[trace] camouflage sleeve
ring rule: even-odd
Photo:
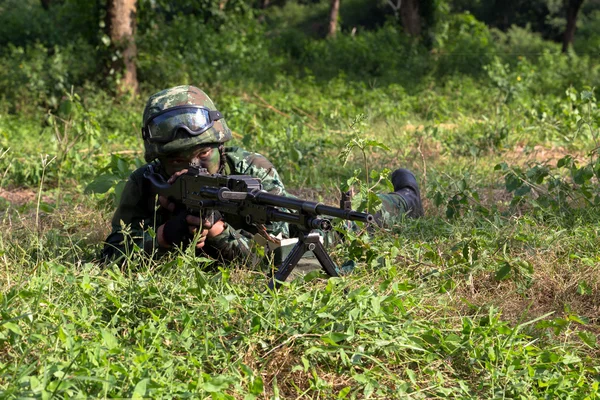
[[[235,260],[244,263],[250,260],[253,265],[254,263],[254,256],[251,250],[251,239],[245,237],[238,231],[226,224],[225,229],[222,233],[215,237],[207,239],[204,250],[208,255],[221,260],[230,262]]]
[[[128,180],[122,193],[118,207],[113,216],[111,224],[112,228],[111,232],[105,241],[105,245],[102,254],[102,260],[107,261],[123,257],[130,253],[137,247],[145,250],[148,254],[152,254],[154,250],[159,248],[156,239],[149,234],[148,228],[158,226],[157,215],[148,207],[149,199],[144,195],[143,184],[143,169],[139,169],[132,173]]]
[[[272,194],[290,197],[290,196],[286,191],[283,183],[280,178],[278,173],[272,163],[263,156],[259,154],[254,154],[251,158],[251,162],[244,174],[256,177],[261,180],[264,190]],[[288,224],[284,222],[276,222],[267,227],[267,231],[274,236],[281,234],[283,238],[288,238],[290,234]]]

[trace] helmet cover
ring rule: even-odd
[[[205,145],[225,142],[232,139],[232,134],[223,118],[213,122],[213,125],[209,129],[197,136],[192,136],[188,134],[183,130],[175,135],[173,140],[165,143],[154,143],[144,139],[145,155],[145,160],[149,162],[161,156],[173,154],[193,148],[199,145]],[[143,127],[154,116],[160,112],[176,106],[191,105],[205,107],[210,110],[216,111],[216,107],[207,94],[198,88],[193,86],[183,85],[163,90],[150,96],[145,107],[143,115]]]

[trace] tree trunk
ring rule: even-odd
[[[576,27],[577,16],[582,4],[583,4],[584,0],[564,0],[566,6],[567,12],[567,23],[563,39],[562,53],[566,53],[569,47],[573,43]]]
[[[114,49],[121,51],[122,58],[113,63],[113,68],[117,71],[122,72],[122,77],[118,85],[118,94],[131,93],[138,93],[138,87],[137,75],[135,62],[137,54],[137,50],[134,37],[136,26],[136,0],[107,0],[107,31]]]
[[[262,4],[261,7],[262,9],[266,9],[270,4],[270,0],[262,0]]]
[[[51,0],[41,0],[41,4],[45,11],[49,10],[50,6]]]
[[[421,23],[419,11],[419,0],[402,0],[400,7],[400,14],[403,26],[406,33],[412,36],[419,36],[421,32]]]
[[[337,29],[337,25],[338,19],[339,14],[340,0],[331,0],[331,4],[329,22],[328,37],[335,37]]]

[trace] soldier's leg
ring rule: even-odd
[[[376,218],[379,225],[390,227],[399,223],[404,216],[415,218],[423,215],[423,209],[421,200],[419,187],[415,177],[409,170],[401,168],[394,171],[391,176],[391,180],[394,187],[394,192],[385,194],[377,194],[382,202],[381,211],[377,213]]]

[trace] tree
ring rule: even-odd
[[[566,16],[567,22],[566,27],[563,38],[563,44],[562,49],[563,53],[566,53],[569,47],[573,43],[576,27],[577,16],[580,9],[582,5],[585,0],[563,0],[566,10]]]
[[[340,0],[331,0],[330,14],[329,18],[329,22],[328,37],[335,37],[335,36],[337,29],[337,23],[339,14]]]
[[[128,93],[137,93],[138,89],[138,84],[135,60],[137,55],[137,50],[134,37],[136,26],[136,0],[108,0],[107,5],[106,26],[108,35],[114,50],[121,53],[121,57],[114,61],[112,67],[116,71],[122,72],[122,76],[117,89],[119,94]]]
[[[406,33],[412,36],[419,36],[421,33],[421,20],[419,12],[419,0],[401,0],[399,10],[403,26]]]
[[[432,27],[435,22],[435,18],[436,0],[387,0],[387,4],[391,7],[397,20],[400,20],[405,32],[409,35],[413,36],[417,36],[421,35],[423,26],[427,29]]]

